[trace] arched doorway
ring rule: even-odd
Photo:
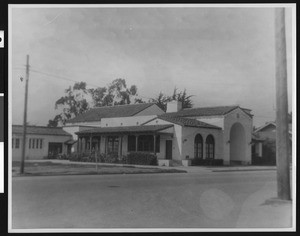
[[[194,144],[194,158],[198,158],[202,159],[203,157],[203,139],[201,135],[199,134],[198,133],[195,137]]]
[[[245,161],[246,147],[246,143],[245,132],[244,128],[241,124],[237,122],[238,123],[233,124],[230,131],[230,162],[233,162],[240,163],[243,161]]]
[[[211,158],[212,160],[215,156],[215,143],[214,138],[211,134],[207,136],[206,141],[206,158]]]

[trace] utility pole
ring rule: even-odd
[[[284,200],[291,200],[290,185],[290,171],[288,153],[288,141],[289,137],[288,130],[288,111],[287,88],[287,70],[286,49],[285,26],[285,8],[275,8],[275,45],[276,67],[276,134],[276,151],[277,173],[277,182],[278,198]]]
[[[22,152],[20,172],[22,175],[24,172],[25,159],[26,141],[26,137],[27,119],[27,106],[28,94],[28,90],[29,72],[29,55],[27,55],[26,70],[26,77],[25,94],[24,112],[23,125],[23,137],[22,148]]]

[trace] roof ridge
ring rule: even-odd
[[[94,107],[88,110],[87,111],[95,109],[108,108],[118,107],[122,106],[126,106],[141,105],[145,105],[143,104],[151,105],[156,103],[134,103],[132,104],[127,104],[111,105],[98,107]]]
[[[30,127],[43,128],[53,128],[54,130],[54,128],[58,129],[62,129],[64,127],[52,127],[37,125],[26,125],[26,127]],[[12,126],[19,126],[23,127],[23,125],[18,125],[20,124],[16,125],[12,124]]]
[[[238,105],[226,105],[222,106],[211,106],[199,107],[185,108],[181,110],[185,110],[200,109],[215,108],[226,107],[241,107]]]

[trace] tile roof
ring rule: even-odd
[[[139,104],[121,105],[114,106],[110,106],[95,108],[89,110],[82,114],[78,115],[78,116],[67,121],[67,123],[87,122],[96,121],[100,121],[101,118],[125,117],[133,116],[138,113],[155,104],[156,103],[143,103]]]
[[[174,112],[166,113],[165,116],[187,117],[198,116],[217,116],[224,115],[235,109],[239,107],[240,106],[218,106],[214,107],[210,107],[194,108],[190,108],[181,110],[177,112]],[[253,116],[250,114],[250,110],[248,109],[240,108],[246,113],[251,116]]]
[[[221,127],[216,126],[203,122],[199,121],[195,119],[186,118],[180,117],[169,117],[165,115],[160,115],[162,116],[158,116],[158,118],[163,120],[177,124],[182,126],[193,127],[211,128],[214,129],[221,129]]]
[[[44,135],[48,135],[67,136],[71,136],[71,134],[70,134],[65,131],[60,127],[54,127],[36,126],[27,126],[26,133],[29,134]],[[15,134],[23,134],[23,125],[12,125],[12,133]]]
[[[257,128],[257,129],[253,132],[256,133],[263,130],[269,126],[274,126],[272,127],[276,128],[276,122],[272,121],[273,122],[267,122],[263,125]],[[292,133],[292,124],[290,123],[289,122],[288,127],[289,133]]]
[[[151,132],[155,132],[159,131],[164,130],[173,126],[174,125],[145,125],[143,126],[135,126],[107,127],[103,127],[95,128],[87,130],[76,132],[76,134],[94,134],[99,133],[103,134],[120,133],[131,133],[135,132],[138,133]]]

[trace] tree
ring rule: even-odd
[[[155,98],[150,100],[150,102],[152,102],[157,103],[155,104],[163,110],[166,111],[167,107],[167,101],[168,103],[171,99],[170,97],[165,95],[161,92],[157,95],[157,97]]]
[[[70,86],[69,88],[65,90],[65,95],[56,101],[55,105],[55,109],[60,110],[60,114],[56,115],[53,120],[48,120],[48,127],[56,127],[60,125],[64,125],[67,120],[77,116],[77,115],[81,114],[91,108],[96,107],[119,105],[134,103],[139,103],[143,102],[141,98],[138,97],[137,91],[137,87],[133,85],[128,89],[125,79],[118,78],[112,81],[108,86],[104,87],[93,88],[87,89],[86,83],[84,82],[75,83],[73,87]]]
[[[89,95],[90,95],[88,90],[86,88],[86,83],[84,82],[78,82],[80,83],[75,83],[73,87],[70,86],[69,88],[65,90],[65,96],[63,96],[56,101],[55,105],[55,109],[57,109],[61,110],[61,113],[55,116],[54,120],[49,120],[48,125],[48,127],[56,127],[60,125],[64,125],[66,121],[67,120],[76,116],[84,112],[90,108],[88,100]]]
[[[192,108],[193,106],[193,104],[191,98],[194,95],[187,95],[186,89],[183,90],[178,92],[178,89],[175,87],[171,96],[166,95],[161,92],[155,98],[150,100],[151,102],[155,102],[162,110],[166,111],[167,109],[167,103],[173,100],[182,102],[182,108]]]

